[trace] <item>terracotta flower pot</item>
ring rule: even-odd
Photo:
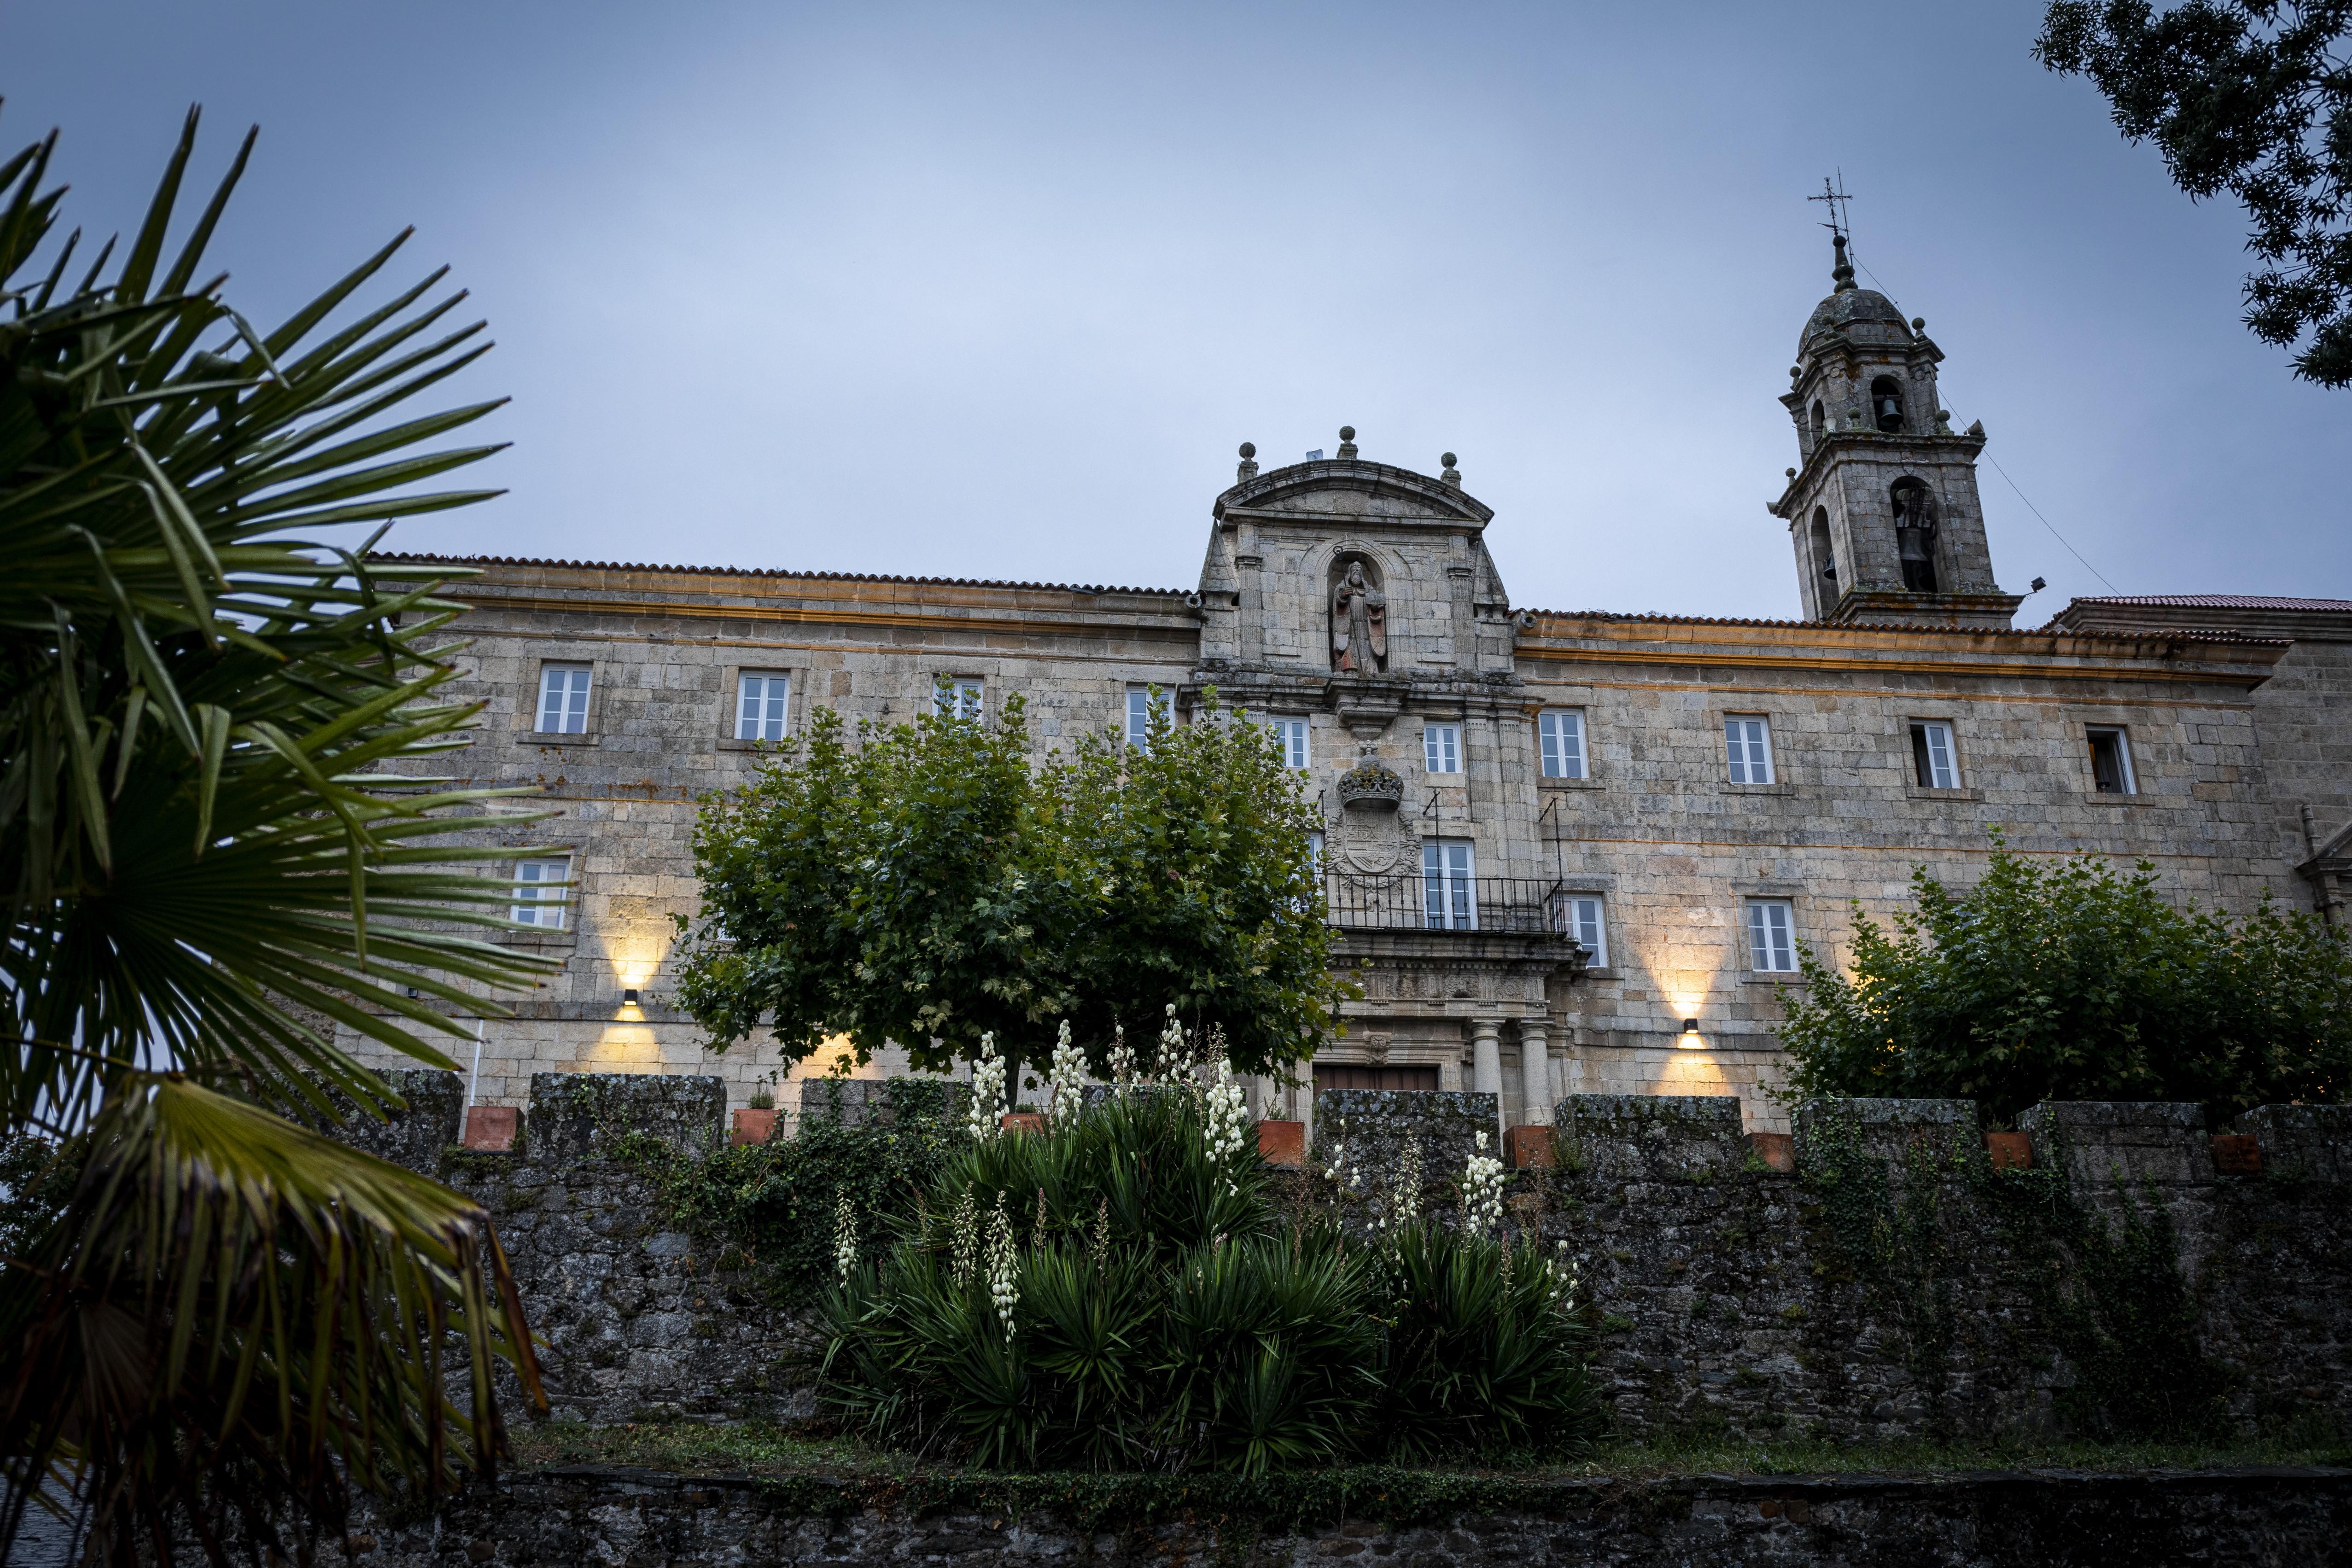
[[[1045,1116],[1038,1113],[1009,1113],[1002,1115],[1000,1124],[1004,1131],[1025,1133],[1042,1135],[1045,1128]]]
[[[1504,1164],[1510,1168],[1553,1168],[1556,1165],[1554,1128],[1541,1125],[1520,1125],[1506,1129],[1503,1141]]]
[[[732,1111],[730,1142],[736,1145],[760,1145],[770,1141],[773,1134],[778,1111],[772,1108],[741,1108]]]
[[[1790,1173],[1794,1171],[1793,1142],[1792,1134],[1759,1132],[1748,1134],[1753,1153],[1772,1171],[1778,1173]]]
[[[1985,1145],[1991,1168],[1997,1171],[2012,1169],[2022,1170],[2032,1168],[2032,1161],[2030,1137],[2027,1134],[2015,1132],[2001,1133],[1996,1132],[1984,1134]]]
[[[1258,1145],[1262,1159],[1267,1164],[1293,1167],[1304,1166],[1306,1152],[1305,1123],[1295,1120],[1262,1120],[1257,1124]]]
[[[521,1124],[521,1111],[516,1107],[476,1104],[467,1110],[462,1143],[467,1149],[484,1152],[511,1152],[519,1137]]]
[[[2210,1138],[2211,1159],[2217,1175],[2242,1176],[2260,1176],[2263,1167],[2259,1142],[2254,1136],[2243,1134],[2216,1134]]]

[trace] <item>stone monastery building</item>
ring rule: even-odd
[[[534,1071],[721,1072],[739,1105],[779,1063],[772,1045],[709,1056],[698,1026],[666,1002],[675,915],[698,909],[689,843],[698,794],[747,780],[757,744],[797,734],[818,704],[855,719],[906,720],[950,680],[955,702],[988,718],[1021,693],[1039,755],[1106,725],[1139,734],[1155,688],[1182,719],[1205,690],[1271,720],[1322,802],[1330,920],[1367,992],[1313,1065],[1318,1086],[1496,1090],[1506,1124],[1541,1123],[1567,1092],[1737,1093],[1751,1129],[1784,1128],[1773,1032],[1800,943],[1843,956],[1853,900],[1880,917],[1906,904],[1915,863],[1962,886],[1979,873],[1993,828],[2019,850],[2147,858],[2178,896],[2243,912],[2266,894],[2338,917],[2352,874],[2352,750],[2342,718],[2352,672],[2352,600],[2205,596],[2075,600],[2047,626],[2021,632],[1988,549],[1975,469],[1985,430],[1953,430],[1937,392],[1941,349],[1880,294],[1855,287],[1840,239],[1833,290],[1805,320],[1787,395],[1798,464],[1768,509],[1787,525],[1806,619],[1790,622],[1518,608],[1486,538],[1493,511],[1465,490],[1450,454],[1436,476],[1362,458],[1349,429],[1333,456],[1262,470],[1245,444],[1234,484],[1213,499],[1198,584],[1158,590],[486,559],[457,588],[474,643],[460,695],[488,700],[472,782],[541,785],[562,815],[537,833],[555,852],[521,867],[516,941],[562,959],[562,971],[509,1018],[485,1020],[474,1092],[484,1103],[522,1104]],[[1311,1113],[1305,1097],[1260,1082],[1260,1113]]]

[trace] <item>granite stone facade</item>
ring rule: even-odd
[[[710,1073],[736,1106],[771,1080],[826,1072],[831,1053],[788,1064],[766,1043],[716,1055],[667,998],[677,916],[696,914],[695,797],[748,780],[767,735],[797,736],[820,705],[853,722],[908,719],[949,679],[990,719],[1017,693],[1040,758],[1087,731],[1118,730],[1154,688],[1187,720],[1209,697],[1300,727],[1296,757],[1323,808],[1327,890],[1341,961],[1366,988],[1315,1061],[1323,1085],[1381,1084],[1493,1095],[1498,1125],[1543,1123],[1571,1094],[1733,1095],[1748,1130],[1786,1131],[1774,1035],[1795,944],[1842,956],[1856,905],[1880,918],[1906,904],[1915,865],[1963,887],[1979,875],[1994,830],[2018,851],[2147,858],[2176,896],[2243,912],[2266,894],[2333,912],[2352,885],[2352,748],[2342,720],[2352,659],[2352,601],[2082,601],[2039,631],[2009,629],[2018,598],[1995,581],[1974,482],[1982,427],[1953,433],[1934,379],[1944,350],[1847,275],[1805,325],[1790,399],[1801,465],[1769,509],[1789,527],[1807,621],[1781,622],[1519,609],[1496,564],[1498,522],[1448,457],[1436,476],[1363,457],[1350,432],[1331,459],[1261,469],[1250,448],[1211,512],[1202,576],[1191,589],[1148,590],[476,559],[451,591],[472,606],[457,697],[485,703],[485,727],[456,770],[476,784],[537,786],[556,819],[530,833],[578,884],[557,925],[502,936],[558,963],[547,984],[457,1051],[478,1101],[519,1106],[540,1072]],[[1310,1092],[1260,1082],[1260,1113],[1312,1116]],[[886,1051],[861,1075],[905,1071],[904,1053]],[[1728,725],[1753,751],[1731,766]]]

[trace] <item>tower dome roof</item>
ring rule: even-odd
[[[1854,268],[1847,254],[1848,240],[1843,233],[1833,234],[1835,262],[1832,273],[1834,290],[1815,308],[1801,334],[1799,350],[1801,356],[1819,333],[1843,333],[1858,325],[1893,326],[1899,336],[1907,337],[1910,329],[1895,304],[1880,292],[1857,287],[1854,281]]]
[[[1836,331],[1858,323],[1885,323],[1903,327],[1906,323],[1898,308],[1883,293],[1849,285],[1823,298],[1811,314],[1800,337],[1800,350],[1822,331]]]

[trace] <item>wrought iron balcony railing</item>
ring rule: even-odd
[[[1555,880],[1540,878],[1472,877],[1423,873],[1368,877],[1338,871],[1326,872],[1327,923],[1341,930],[1422,930],[1544,935],[1571,939],[1567,896]]]

